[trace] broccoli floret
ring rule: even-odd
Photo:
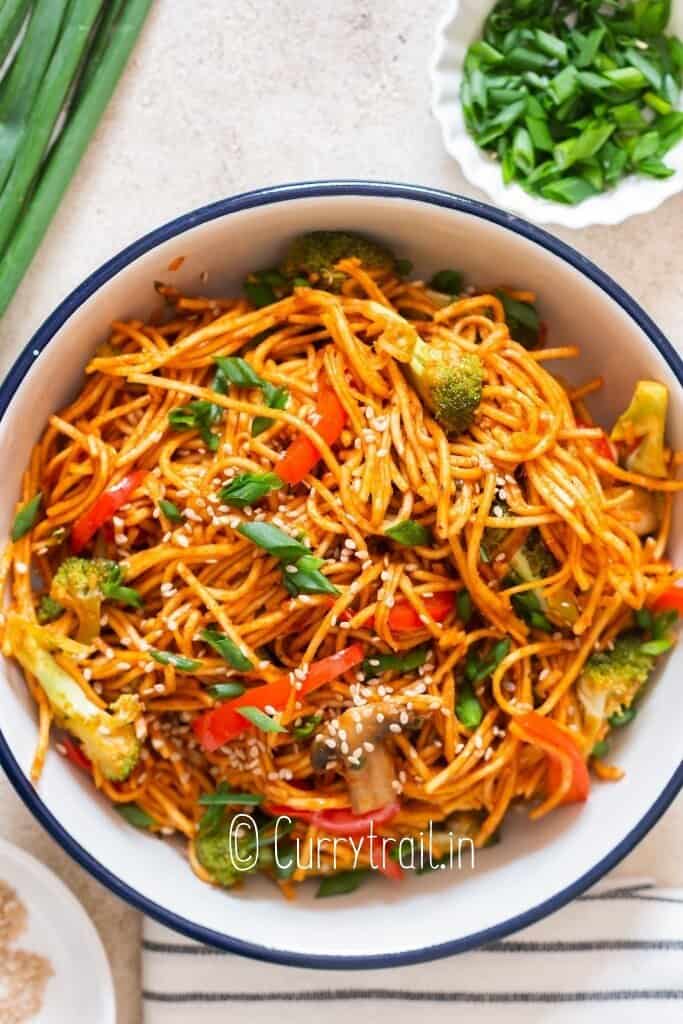
[[[44,594],[40,600],[37,612],[38,623],[45,624],[53,621],[61,616],[65,610],[64,606],[57,601],[48,594]]]
[[[385,247],[360,235],[338,231],[314,231],[298,237],[290,245],[280,266],[280,272],[289,278],[305,276],[331,290],[338,290],[344,279],[343,273],[335,270],[335,264],[343,259],[353,257],[358,258],[366,269],[394,269],[395,259],[392,253]]]
[[[69,645],[69,650],[78,649],[79,645],[29,621],[14,613],[9,613],[6,636],[13,655],[27,672],[35,677],[47,697],[53,714],[58,724],[81,742],[86,755],[101,771],[106,778],[115,781],[123,781],[130,775],[138,760],[140,746],[133,723],[139,718],[142,708],[137,695],[123,694],[115,701],[109,712],[92,703],[75,680],[54,658],[51,651]],[[81,654],[87,653],[87,648],[81,648]]]
[[[611,433],[611,441],[624,442],[630,447],[635,445],[626,458],[626,467],[635,472],[654,477],[667,477],[667,465],[664,442],[668,402],[668,390],[663,384],[653,381],[643,380],[638,381],[630,404],[617,421]]]
[[[113,599],[138,607],[141,602],[136,590],[121,586],[122,572],[117,563],[104,559],[96,558],[90,559],[71,556],[65,559],[60,565],[52,582],[50,593],[51,598],[75,612],[79,620],[78,641],[85,644],[89,643],[100,634],[101,603],[107,599]]]
[[[552,623],[563,625],[572,625],[578,617],[578,609],[573,596],[566,588],[561,588],[547,596],[541,589],[525,591],[512,597],[512,603],[518,615],[533,627],[546,632],[552,632]],[[510,572],[506,581],[509,586],[545,579],[557,571],[557,564],[552,554],[543,541],[539,530],[533,528],[527,536],[524,544],[513,556],[510,561]]]
[[[231,837],[231,817],[222,815],[217,818],[211,816],[208,828],[201,823],[195,843],[195,849],[199,861],[217,884],[226,887],[231,887],[255,871],[271,869],[275,864],[272,846],[259,843],[257,856],[254,856],[254,836],[251,830],[243,837]]]
[[[414,386],[439,423],[450,432],[458,434],[467,430],[472,424],[475,413],[481,401],[484,376],[483,366],[478,356],[469,353],[461,354],[455,347],[441,348],[426,343],[419,337],[414,345],[409,367]]]
[[[578,682],[578,694],[586,712],[590,717],[602,721],[631,704],[652,671],[654,658],[643,651],[643,639],[638,633],[630,632],[618,636],[612,649],[593,653],[586,663]]]

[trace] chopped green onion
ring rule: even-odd
[[[384,534],[400,544],[407,547],[422,546],[429,546],[432,542],[432,534],[429,528],[413,520],[404,520],[385,530]]]
[[[154,660],[163,665],[175,667],[178,671],[185,672],[193,672],[200,668],[202,664],[201,660],[193,659],[177,653],[154,649],[150,649],[149,654]]]
[[[315,731],[318,726],[322,721],[323,716],[319,714],[315,714],[303,718],[300,725],[296,726],[291,730],[291,734],[294,739],[299,740],[309,738]]]
[[[222,503],[235,507],[243,508],[255,504],[273,490],[283,487],[283,481],[274,473],[265,473],[243,473],[233,478],[229,484],[220,489],[219,496]]]
[[[197,400],[171,410],[168,414],[168,421],[172,429],[180,431],[196,429],[199,433],[207,448],[212,452],[217,450],[221,437],[210,428],[221,420],[223,411],[220,406],[205,400]]]
[[[39,492],[20,508],[15,517],[11,531],[11,541],[16,542],[29,532],[37,522],[42,501],[42,492]]]
[[[102,592],[105,598],[109,600],[115,600],[125,605],[138,608],[142,607],[143,603],[141,596],[137,590],[121,585],[124,578],[123,571],[120,565],[113,564],[107,578],[102,584]]]
[[[461,723],[468,729],[476,729],[482,721],[483,715],[483,709],[480,702],[474,693],[472,686],[469,682],[463,682],[458,689],[458,697],[455,708],[456,715]]]
[[[596,743],[593,748],[591,752],[591,756],[601,759],[605,757],[609,751],[609,743],[605,740],[601,740]]]
[[[608,720],[610,725],[614,727],[622,727],[630,723],[637,716],[637,710],[634,706],[624,708],[610,716]]]
[[[252,664],[236,643],[227,635],[214,629],[206,628],[200,632],[201,639],[205,642],[235,669],[246,672],[253,668]]]
[[[458,617],[463,625],[467,625],[472,617],[473,611],[473,606],[471,597],[467,589],[461,589],[456,596],[456,608]]]
[[[148,829],[157,824],[156,820],[136,803],[132,802],[131,803],[115,804],[114,808],[128,823],[138,828],[144,829]]]
[[[238,528],[238,532],[271,555],[283,561],[294,562],[305,555],[311,554],[306,546],[278,527],[264,522],[244,522]]]
[[[164,499],[160,499],[158,505],[161,512],[170,522],[180,523],[184,521],[184,516],[173,502],[168,501]]]
[[[288,731],[277,721],[255,706],[241,706],[235,709],[235,711],[260,730],[266,733],[284,733]]]
[[[220,790],[216,790],[213,794],[203,794],[199,799],[199,803],[204,806],[224,805],[233,805],[256,806],[263,802],[263,795]]]
[[[227,700],[235,698],[246,692],[245,686],[235,681],[228,681],[228,682],[216,684],[208,689],[208,693],[216,700]]]
[[[431,649],[427,646],[422,646],[405,652],[388,654],[375,654],[364,660],[362,664],[362,671],[367,678],[379,676],[383,672],[392,671],[407,673],[421,667],[427,660]]]
[[[341,895],[348,894],[356,890],[360,886],[367,876],[369,872],[366,870],[357,870],[353,871],[346,871],[327,876],[322,879],[316,894],[316,898],[326,898]]]
[[[458,270],[448,269],[436,272],[429,282],[429,287],[437,291],[450,295],[458,295],[462,292],[464,285],[464,274]]]

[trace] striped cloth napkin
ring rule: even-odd
[[[396,1024],[416,1015],[427,1024],[452,1024],[459,1007],[466,1007],[467,1024],[573,1024],[577,1021],[616,1024],[654,1020],[659,1024],[683,1023],[683,890],[659,889],[649,882],[612,879],[603,882],[555,914],[509,938],[458,956],[414,966],[355,972],[306,969],[260,963],[192,942],[145,918],[143,937],[144,1024],[215,1024],[248,1014],[250,1024],[270,1024],[294,1002],[298,1024],[348,1024],[350,1011],[359,1020],[365,1013],[374,1024]]]

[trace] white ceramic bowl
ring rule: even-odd
[[[252,956],[290,964],[341,967],[380,967],[435,958],[499,938],[557,909],[613,867],[651,827],[683,784],[679,706],[683,651],[679,648],[669,659],[634,723],[615,744],[627,778],[618,785],[596,785],[586,806],[564,809],[533,825],[521,814],[511,814],[501,845],[480,854],[475,869],[416,876],[395,887],[379,877],[344,899],[315,901],[312,886],[294,903],[285,902],[267,881],[250,884],[240,893],[218,891],[197,881],[179,850],[128,827],[76,769],[53,753],[37,790],[26,777],[36,738],[36,714],[15,664],[4,664],[0,692],[0,758],[14,786],[35,816],[77,861],[118,894],[163,923],[197,939]],[[637,376],[653,376],[667,383],[672,397],[670,440],[683,448],[682,361],[649,318],[614,282],[578,253],[537,228],[478,202],[422,188],[357,182],[332,182],[279,187],[224,200],[179,218],[135,243],[87,279],[50,317],[27,346],[0,391],[0,473],[4,495],[0,508],[0,534],[7,534],[24,464],[50,413],[64,405],[81,386],[83,368],[113,318],[143,316],[158,304],[152,281],[171,278],[182,288],[219,294],[239,289],[247,270],[273,264],[288,239],[306,229],[340,228],[363,231],[392,245],[425,275],[443,266],[463,267],[471,282],[500,282],[537,291],[554,344],[580,342],[584,349],[581,376],[605,373],[610,385],[598,411],[609,423],[625,403]],[[674,532],[674,559],[683,562],[683,532],[679,505]],[[185,256],[181,270],[172,275],[166,269],[176,256]],[[209,271],[208,287],[199,282],[200,271]]]
[[[431,65],[432,109],[440,125],[445,149],[458,161],[467,180],[486,193],[494,203],[536,223],[557,225],[577,229],[598,225],[616,225],[635,215],[651,212],[667,199],[683,190],[683,141],[664,158],[677,171],[671,178],[658,180],[641,175],[625,178],[616,187],[575,206],[566,206],[529,195],[517,183],[507,186],[503,183],[500,165],[479,148],[467,131],[459,98],[465,54],[470,44],[480,37],[486,16],[493,6],[493,0],[450,0],[437,32],[435,49]],[[671,18],[667,32],[683,37],[683,0],[673,0]],[[683,110],[683,96],[680,105]]]

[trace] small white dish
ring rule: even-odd
[[[641,175],[625,177],[614,189],[588,199],[576,206],[567,206],[529,195],[518,184],[504,185],[499,164],[478,147],[467,131],[460,101],[460,89],[465,56],[469,45],[480,37],[485,18],[494,5],[493,0],[451,0],[437,31],[436,46],[430,71],[433,112],[440,125],[445,148],[458,162],[467,180],[488,195],[495,204],[538,224],[552,224],[579,230],[594,225],[616,225],[635,215],[651,212],[667,199],[683,190],[683,141],[667,155],[665,160],[677,172],[668,179],[658,180]],[[683,37],[683,0],[673,0],[671,18],[666,32]],[[678,104],[683,110],[683,95]]]
[[[62,881],[46,867],[24,851],[0,839],[0,879],[13,888],[27,912],[26,927],[10,946],[40,955],[49,961],[53,971],[45,990],[42,1007],[31,1024],[64,1024],[68,1022],[88,1021],[94,1024],[115,1024],[116,1010],[112,977],[104,949],[96,929],[80,904]]]

